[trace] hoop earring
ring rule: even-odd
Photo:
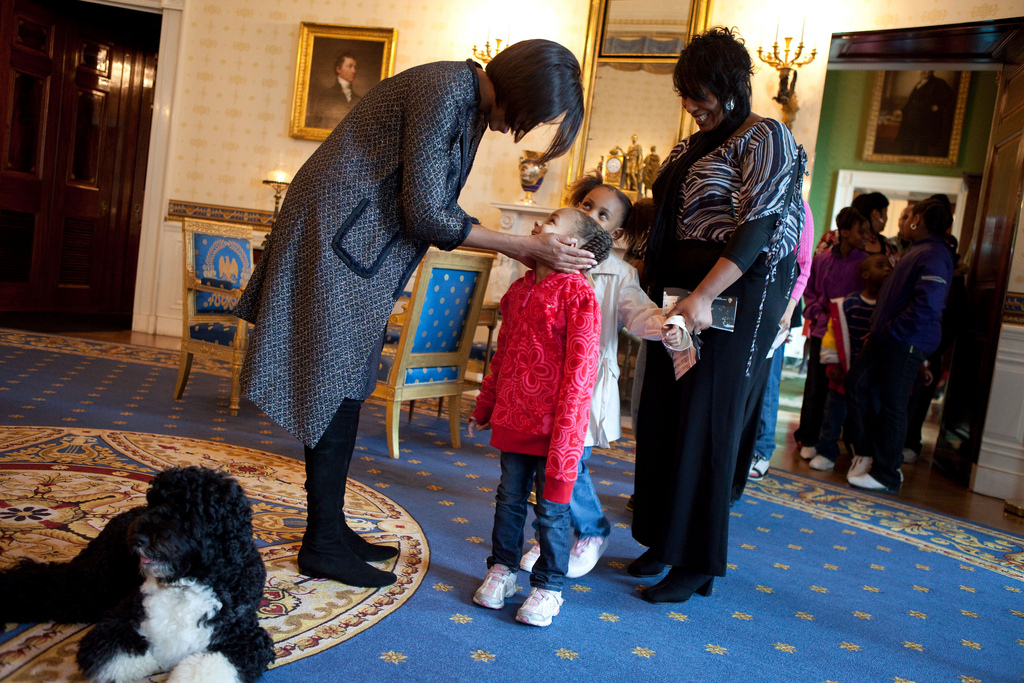
[[[725,108],[727,112],[732,112],[734,108],[734,102],[732,98],[725,103]]]
[[[913,223],[909,226],[912,231],[916,231],[918,227],[917,223]]]

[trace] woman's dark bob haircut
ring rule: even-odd
[[[929,198],[913,206],[910,213],[924,229],[932,235],[943,236],[952,224],[951,215],[947,207],[939,199]]]
[[[569,151],[582,125],[584,108],[580,66],[574,55],[563,46],[549,40],[533,39],[514,43],[497,54],[486,67],[486,74],[493,84],[497,106],[504,107],[506,120],[517,142],[527,133],[541,124],[552,122],[561,117],[556,134],[539,161],[544,162],[562,155]]]
[[[707,101],[709,94],[713,95],[724,109],[726,121],[739,124],[750,115],[752,60],[737,30],[720,27],[714,27],[702,34],[693,37],[681,53],[674,71],[673,82],[676,91],[683,98]],[[733,104],[731,112],[727,105],[731,100]]]

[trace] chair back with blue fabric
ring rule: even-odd
[[[248,325],[232,314],[252,271],[252,229],[242,226],[211,221],[185,220],[183,224],[183,327],[179,373],[174,395],[178,400],[184,392],[194,354],[225,360],[231,363],[232,388],[228,406],[232,415],[237,415],[240,403],[240,371],[248,341]]]
[[[389,452],[392,458],[398,458],[398,417],[402,401],[436,397],[449,397],[449,425],[453,447],[459,447],[461,396],[464,390],[465,373],[490,272],[495,256],[491,254],[458,250],[447,252],[431,248],[422,260],[412,293],[403,310],[392,315],[379,369],[377,387],[373,395],[387,399],[386,424]]]

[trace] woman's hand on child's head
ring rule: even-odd
[[[468,423],[468,435],[471,439],[474,435],[474,426],[479,431],[489,430],[491,427],[489,422],[482,425],[476,422],[475,418],[471,417]]]
[[[554,234],[547,234],[541,233],[525,238],[521,256],[516,258],[529,267],[535,267],[537,262],[542,262],[559,272],[572,273],[589,269],[597,264],[591,252],[575,248],[578,238]]]

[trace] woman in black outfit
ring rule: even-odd
[[[665,579],[642,592],[650,602],[682,602],[694,592],[708,596],[715,576],[725,576],[730,496],[744,414],[760,373],[767,369],[766,357],[784,311],[794,277],[795,249],[804,216],[800,198],[804,154],[783,124],[750,112],[751,57],[736,33],[717,27],[693,39],[681,54],[674,73],[674,85],[700,130],[677,145],[661,170],[653,189],[658,211],[644,260],[650,296],[659,303],[666,287],[685,288],[694,292],[673,307],[702,342],[699,361],[678,380],[674,377],[672,360],[662,346],[650,346],[638,415],[634,538],[650,548],[628,568],[633,576],[656,577],[672,566]],[[721,295],[737,300],[734,330],[713,329],[712,301]]]

